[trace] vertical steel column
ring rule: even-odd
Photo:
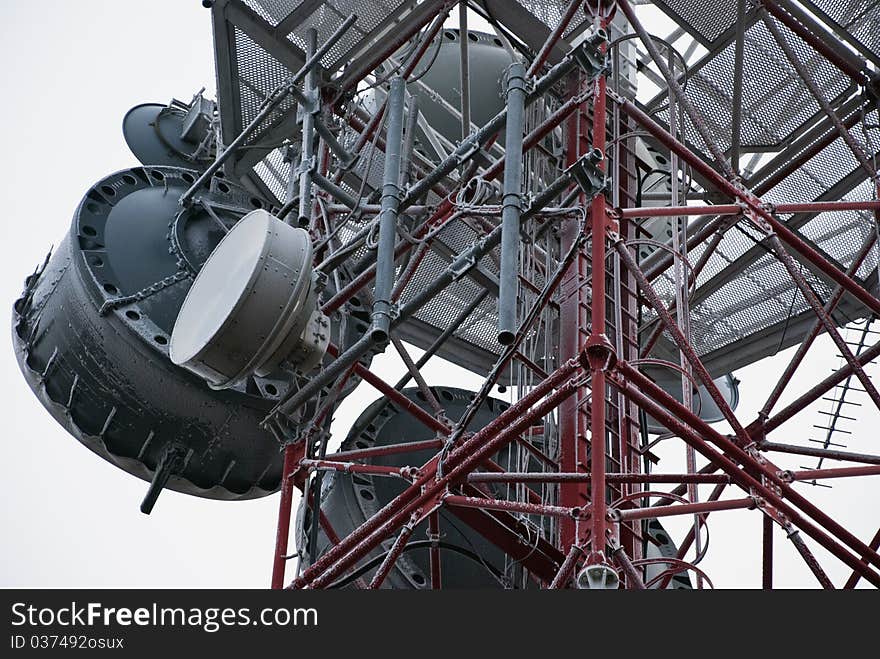
[[[315,116],[318,111],[318,101],[316,91],[317,74],[313,68],[306,76],[304,84],[304,94],[307,100],[314,105],[309,108],[302,104],[301,155],[299,177],[299,208],[298,221],[301,226],[307,226],[311,218],[312,198],[312,170],[314,166],[314,150]],[[317,49],[317,29],[309,28],[306,32],[306,53],[308,58],[312,57]]]
[[[284,456],[276,538],[271,585],[272,589],[283,589],[292,506],[293,481],[292,476],[302,452],[296,450],[293,445],[289,444],[284,448]]]
[[[732,120],[730,157],[731,167],[736,175],[740,174],[741,137],[743,92],[744,46],[745,27],[747,7],[747,0],[737,0],[737,18],[736,22],[734,83],[732,105]]]
[[[498,310],[498,341],[503,345],[509,345],[514,341],[517,328],[517,304],[519,277],[519,263],[522,165],[524,114],[525,100],[525,69],[522,63],[516,62],[509,67],[506,89],[507,103],[507,119],[505,135],[505,156],[502,210],[502,231],[500,251],[500,268]]]
[[[406,189],[410,183],[412,177],[411,172],[415,142],[415,137],[417,128],[419,113],[419,103],[417,94],[411,94],[409,98],[407,109],[407,117],[404,135],[403,153],[402,157],[400,183],[401,189]]]
[[[599,557],[605,562],[606,526],[606,380],[605,373],[606,364],[591,364],[591,436],[590,440],[591,470],[590,488],[592,511],[590,523],[591,527],[592,561]],[[606,198],[602,192],[592,199],[590,212],[592,229],[591,250],[591,331],[590,342],[595,345],[607,344],[606,327],[606,233],[607,216]],[[606,144],[606,77],[603,73],[596,79],[593,98],[593,149],[604,155]],[[604,172],[605,158],[596,164]]]
[[[763,526],[762,563],[762,589],[768,590],[773,588],[773,519],[768,515],[764,515],[762,522]]]
[[[400,201],[400,173],[405,91],[405,78],[398,76],[391,81],[388,102],[388,119],[383,183],[377,252],[377,264],[373,303],[371,336],[376,343],[386,342],[389,334],[392,315],[392,302],[391,297],[395,274],[395,248],[397,229],[398,208]]]
[[[583,256],[577,243],[581,238],[579,223],[573,218],[566,218],[560,230],[561,249],[565,252],[572,249],[577,250],[560,283],[560,362],[578,357],[581,341],[581,279]],[[559,411],[559,456],[560,470],[569,473],[578,472],[578,443],[580,439],[578,395],[563,401]],[[583,113],[583,104],[565,120],[566,148],[565,164],[567,168],[575,163],[580,155],[579,128]],[[560,537],[560,550],[564,552],[577,542],[575,519],[564,518],[559,521]],[[574,507],[584,503],[579,497],[579,486],[575,483],[560,483],[558,501],[561,506]],[[568,94],[574,98],[582,90],[579,75],[572,75],[569,82]]]
[[[471,131],[470,77],[469,72],[469,34],[467,16],[467,0],[461,0],[459,4],[459,26],[460,56],[461,134],[463,140],[467,138]]]

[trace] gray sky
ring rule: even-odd
[[[203,85],[211,95],[215,87],[210,15],[197,0],[93,0],[63,1],[0,0],[0,85],[6,102],[0,108],[0,133],[5,154],[0,166],[6,213],[2,222],[3,254],[0,299],[8,315],[25,278],[67,231],[75,207],[90,186],[109,173],[138,164],[122,140],[121,121],[126,111],[137,103],[187,99]],[[0,529],[0,586],[145,586],[261,587],[269,584],[278,496],[247,502],[217,502],[164,491],[151,517],[137,511],[148,484],[102,461],[62,430],[36,400],[18,371],[8,333],[0,353],[4,431],[0,435]],[[760,514],[751,511],[722,512],[710,517],[711,546],[703,566],[718,587],[754,587],[760,584]],[[835,480],[833,490],[803,486],[802,491],[864,539],[870,538],[880,524],[880,514],[871,503],[880,479]],[[751,422],[788,357],[789,351],[737,373],[742,381],[741,419]],[[821,340],[781,403],[788,401],[838,365],[834,347]],[[782,534],[777,532],[777,585],[813,586],[815,582]],[[425,374],[431,384],[478,388],[481,379],[441,360],[433,360]],[[339,409],[333,428],[337,443],[375,393],[363,384]],[[874,453],[879,416],[866,400],[849,449]],[[822,422],[819,405],[777,432],[777,441],[796,441],[819,436],[811,426]],[[683,468],[684,447],[675,439],[660,446],[665,472]],[[397,360],[386,355],[374,361],[374,371],[393,379],[404,370]],[[834,559],[822,562],[838,584],[850,573]],[[685,522],[663,521],[673,535],[680,538]],[[783,468],[814,464],[812,460],[778,460]],[[826,554],[810,543],[819,558]]]

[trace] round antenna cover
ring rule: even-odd
[[[215,388],[227,387],[252,374],[270,373],[294,353],[292,360],[304,371],[314,367],[323,355],[329,340],[329,321],[316,309],[313,279],[311,239],[305,230],[289,226],[263,209],[250,212],[224,237],[205,263],[188,293],[175,323],[170,344],[170,360],[199,375]],[[313,350],[300,354],[297,350],[308,336]]]
[[[130,150],[141,163],[148,166],[165,166],[204,170],[213,158],[213,151],[196,156],[199,145],[186,141],[182,136],[186,115],[181,109],[158,103],[144,103],[131,108],[123,119],[123,136]]]

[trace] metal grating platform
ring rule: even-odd
[[[317,26],[321,42],[351,13],[359,16],[354,27],[322,60],[322,77],[328,81],[345,77],[346,66],[395,31],[423,22],[427,9],[443,5],[440,1],[268,0],[221,0],[214,12],[219,99],[225,141],[229,142],[254,115],[267,94],[302,63],[305,30]],[[739,230],[728,233],[700,276],[692,305],[695,347],[715,374],[727,372],[797,342],[810,313],[777,262],[752,238]],[[751,178],[749,187],[758,188],[812,142],[834,131],[758,15],[759,4],[748,0],[745,18],[742,144],[745,150],[780,152]],[[680,0],[656,0],[656,4],[709,51],[680,79],[688,96],[706,118],[711,133],[722,149],[730,148],[737,0],[697,3]],[[852,155],[837,138],[783,181],[762,191],[767,201],[863,199],[871,195]],[[258,191],[282,204],[291,167],[275,144],[284,138],[296,139],[295,104],[285,103],[251,139],[250,148],[237,155],[233,171]],[[864,212],[784,217],[831,260],[845,268],[874,219]],[[535,52],[562,17],[567,4],[551,0],[487,0],[480,5],[487,16],[496,19],[516,37],[517,46]],[[480,371],[496,359],[494,296],[490,294],[441,355]],[[880,3],[865,0],[848,4],[821,0],[803,3],[831,30],[845,30],[868,55],[876,48]],[[401,329],[403,337],[425,348],[481,288],[466,278],[448,289]],[[780,22],[774,22],[835,106],[851,108],[844,118],[864,111],[854,83]],[[402,300],[446,266],[449,259],[432,251],[419,267]],[[366,196],[379,186],[384,156],[376,150],[363,188]],[[441,234],[449,246],[460,250],[479,237],[477,232],[465,237],[457,226]],[[840,321],[865,316],[865,308],[846,297],[839,310]],[[871,255],[858,273],[867,287],[875,286],[877,256]],[[343,187],[356,194],[367,166],[361,161],[343,182]],[[805,274],[822,299],[831,291],[827,279],[805,269]],[[665,93],[645,104],[662,123],[667,121]],[[705,147],[690,120],[683,122],[686,142],[705,152]],[[588,15],[574,20],[564,34],[569,41],[591,24]],[[661,293],[673,296],[669,272],[656,283]],[[567,48],[565,40],[550,53],[550,62],[558,61]],[[341,140],[350,147],[358,133],[347,128]],[[867,129],[869,141],[880,147],[880,130]],[[485,270],[497,277],[497,269],[487,256]],[[864,133],[860,116],[852,132],[859,137]],[[863,125],[877,126],[876,111]],[[666,337],[658,348],[674,351]],[[652,316],[647,314],[644,327],[651,328]],[[432,193],[427,202],[436,203],[439,198]]]

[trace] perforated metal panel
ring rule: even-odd
[[[738,4],[738,0],[716,0],[712,2],[695,2],[691,0],[654,0],[654,4],[662,9],[708,47],[726,31],[732,28],[736,20]],[[746,11],[753,12],[755,5],[754,0],[749,0]]]
[[[554,29],[558,26],[567,10],[569,3],[565,1],[551,0],[515,0],[536,18],[549,28]],[[590,23],[590,19],[586,16],[585,12],[577,12],[564,33],[564,37],[568,37],[581,31]],[[503,16],[497,17],[503,21]]]
[[[693,340],[700,354],[717,369],[732,367],[792,342],[810,313],[781,264],[755,243],[762,237],[752,230],[730,230],[699,277],[692,307]],[[226,0],[227,4],[245,6],[254,18],[229,28],[233,36],[234,93],[220,98],[221,114],[234,114],[239,128],[253,117],[268,93],[298,66],[309,27],[317,27],[321,44],[349,14],[357,15],[356,27],[322,59],[325,76],[334,76],[352,55],[376,48],[415,5],[397,0]],[[745,148],[780,150],[819,124],[824,115],[756,13],[757,3],[749,1],[745,43],[742,142]],[[733,30],[738,0],[704,2],[658,0],[654,2],[705,45],[709,53],[689,70],[685,91],[705,119],[710,132],[723,150],[730,146],[734,60]],[[782,182],[761,192],[768,202],[871,198],[871,191],[857,175],[857,163],[842,140],[837,137]],[[873,217],[863,213],[836,213],[782,218],[843,267],[850,263],[865,234],[873,228]],[[492,0],[484,5],[531,48],[536,50],[565,13],[569,3],[555,0],[519,0],[508,4]],[[408,339],[425,348],[482,289],[482,285],[465,276],[432,301],[401,330]],[[495,301],[491,294],[455,333],[455,341],[446,350],[456,361],[489,366],[497,353]],[[829,100],[855,105],[854,87],[848,79],[783,24],[775,23]],[[844,24],[865,48],[877,47],[878,4],[868,0],[840,3],[825,0],[802,3],[822,10],[822,20]],[[267,149],[255,163],[254,174],[278,201],[285,197],[290,168],[278,149]],[[341,184],[357,197],[362,179],[365,198],[380,184],[384,155],[380,149],[361,159]],[[448,266],[449,257],[432,251],[427,255],[400,299],[404,303]],[[483,234],[458,221],[440,233],[440,239],[453,253],[465,249]],[[259,129],[251,144],[278,138],[266,129],[290,120],[295,105],[288,102]],[[875,127],[864,131],[860,115],[852,132],[867,150],[880,148],[880,132]],[[759,187],[807,146],[789,153],[789,158],[766,169],[749,184]],[[868,286],[874,282],[877,258],[873,253],[858,272]],[[830,293],[828,282],[805,269],[804,274],[821,297]],[[580,11],[566,32],[567,38],[585,29],[590,17]],[[669,302],[674,296],[669,273],[657,280],[657,289]],[[688,119],[683,125],[687,140],[697,148],[707,150]],[[486,276],[497,278],[497,256],[489,256],[480,264]],[[665,94],[647,104],[663,122]],[[859,314],[865,311],[845,297],[841,314]],[[339,139],[351,148],[357,133],[348,128]],[[362,223],[339,232],[343,240],[362,227]],[[864,125],[877,126],[876,111],[865,119]],[[747,339],[757,342],[754,352],[746,349]],[[702,246],[690,254],[694,262],[702,252]],[[427,201],[435,204],[439,198],[432,193]],[[269,53],[266,39],[275,40]]]
[[[291,71],[268,53],[239,28],[235,28],[236,57],[239,65],[238,84],[239,96],[241,100],[240,113],[242,125],[247,125],[254,119],[266,99],[284,80],[292,75]],[[296,104],[290,96],[279,103],[277,107],[260,125],[248,140],[248,145],[258,141],[266,130],[288,113],[295,111]]]
[[[742,145],[746,147],[779,147],[809,121],[821,111],[819,106],[763,22],[757,22],[745,32],[743,79]],[[731,42],[716,55],[707,58],[692,69],[686,83],[686,94],[705,119],[710,132],[722,150],[730,148],[735,69],[735,45]],[[800,61],[811,71],[812,76],[827,98],[836,99],[853,87],[848,78],[786,27],[773,19]],[[708,152],[692,122],[687,117],[684,122],[686,136],[691,143]],[[666,101],[663,96],[650,104],[656,106]],[[658,115],[668,123],[668,114],[663,112]]]
[[[850,35],[861,47],[861,52],[876,62],[880,60],[880,3],[875,0],[853,0],[845,2],[840,0],[802,0],[803,4],[828,22],[837,25]]]

